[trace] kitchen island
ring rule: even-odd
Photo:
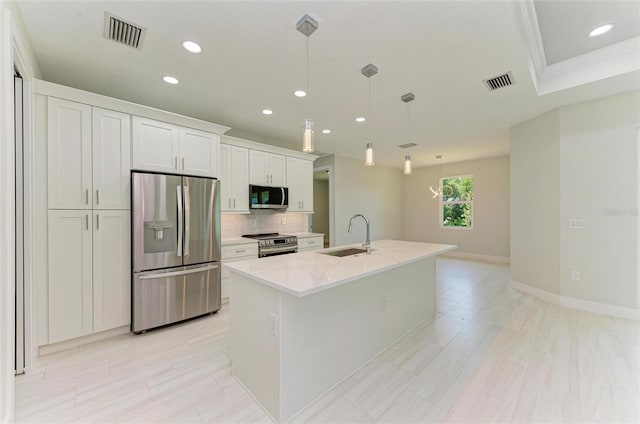
[[[436,311],[435,274],[435,256],[453,249],[457,246],[390,240],[372,242],[372,253],[340,257],[325,254],[357,245],[251,260],[230,264],[232,301],[231,305],[230,352],[233,374],[277,422],[286,422],[325,392],[418,325],[434,316]]]

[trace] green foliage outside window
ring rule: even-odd
[[[457,177],[442,178],[442,195],[441,199],[442,213],[442,225],[446,227],[451,227],[472,228],[473,185],[473,176],[461,176]]]

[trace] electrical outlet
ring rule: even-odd
[[[275,313],[270,313],[270,331],[273,336],[278,337],[279,335],[279,322],[278,317]]]
[[[574,281],[579,281],[580,279],[580,272],[578,271],[572,271],[571,274],[571,279]]]
[[[281,218],[281,223],[282,225],[286,225],[286,218],[282,217],[284,218]]]

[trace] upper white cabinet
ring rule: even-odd
[[[181,157],[181,173],[186,174],[200,176],[219,177],[219,159],[218,155],[219,145],[219,135],[188,128],[181,128],[179,150]]]
[[[250,184],[254,185],[273,186],[287,186],[286,169],[286,156],[255,150],[250,150],[249,170],[250,168],[249,178]]]
[[[249,180],[249,156],[248,149],[246,148],[224,144],[220,144],[220,167],[221,201],[221,212],[249,212],[248,190]]]
[[[218,177],[218,157],[219,139],[218,135],[145,118],[133,116],[133,169],[185,174],[210,177]]]
[[[92,162],[91,140],[92,136],[91,125],[91,106],[55,98],[49,97],[47,103],[48,159],[48,208],[53,209],[92,209]]]
[[[93,129],[92,145],[93,157],[92,163],[93,167],[93,209],[129,209],[130,205],[131,133],[129,115],[113,111],[93,107],[92,113]]]
[[[288,212],[313,212],[313,163],[307,160],[290,157],[286,157],[287,171],[287,178],[289,190],[289,203]]]

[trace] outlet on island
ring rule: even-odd
[[[286,225],[286,218],[282,217],[284,218],[281,218],[281,223],[282,225]]]

